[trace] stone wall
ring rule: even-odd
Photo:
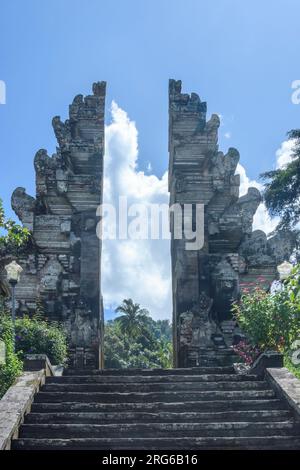
[[[12,207],[22,222],[32,233],[32,244],[17,258],[23,269],[21,280],[16,289],[18,314],[26,313],[31,314],[38,309],[43,311],[48,320],[62,322],[68,331],[71,347],[71,364],[80,367],[86,365],[100,367],[102,360],[102,350],[103,312],[100,285],[101,243],[96,234],[97,219],[96,210],[102,200],[103,178],[105,81],[93,84],[93,94],[85,97],[77,94],[69,108],[69,119],[64,122],[57,115],[52,122],[58,145],[55,155],[49,156],[44,148],[37,152],[34,159],[34,164],[36,175],[36,198],[27,195],[24,188],[17,188],[12,195]],[[1,260],[2,272],[7,261],[13,257],[8,252]]]

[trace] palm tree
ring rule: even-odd
[[[124,299],[121,305],[116,308],[115,311],[122,314],[122,315],[116,318],[116,321],[119,322],[121,332],[129,337],[136,338],[139,334],[143,333],[148,317],[149,313],[147,309],[141,308],[140,304],[134,303],[132,299]]]

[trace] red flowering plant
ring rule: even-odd
[[[241,358],[246,365],[252,365],[256,358],[260,355],[261,351],[256,347],[252,345],[245,340],[241,340],[238,344],[232,346],[232,348],[237,355]]]
[[[242,282],[240,283],[240,287],[242,294],[248,294],[255,290],[261,290],[266,291],[269,289],[270,285],[270,281],[266,278],[264,276],[260,276],[254,281]]]
[[[257,282],[247,286],[242,286],[242,294],[240,300],[233,305],[232,309],[233,315],[236,319],[240,327],[247,338],[247,342],[239,345],[235,346],[236,351],[244,360],[247,364],[255,356],[256,352],[263,352],[267,350],[274,350],[285,354],[289,352],[294,341],[300,337],[300,315],[299,300],[296,300],[297,296],[293,295],[296,289],[294,288],[292,295],[290,285],[295,285],[295,276],[299,281],[299,268],[293,272],[290,279],[285,281],[284,288],[274,293],[269,293],[262,289],[258,284],[263,284],[263,280],[259,278]]]

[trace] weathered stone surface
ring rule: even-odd
[[[36,173],[36,198],[27,195],[24,188],[17,188],[12,195],[12,207],[24,225],[33,232],[33,244],[17,259],[24,271],[21,280],[16,289],[17,309],[19,314],[35,312],[37,303],[43,306],[46,318],[62,322],[67,329],[71,343],[72,364],[81,367],[87,365],[99,366],[101,362],[101,329],[103,312],[100,288],[100,279],[101,243],[96,234],[97,217],[96,210],[102,200],[103,159],[104,149],[104,124],[105,82],[93,84],[93,94],[85,97],[81,95],[76,96],[69,108],[69,119],[64,122],[57,116],[53,118],[52,124],[58,143],[56,153],[50,157],[44,148],[37,152],[34,159],[34,165]],[[4,266],[11,256],[8,252],[0,261],[0,277]]]
[[[174,220],[171,219],[171,243],[173,298],[173,310],[175,366],[206,365],[215,361],[229,359],[228,351],[237,332],[236,326],[227,327],[231,317],[230,311],[232,302],[240,296],[240,281],[250,283],[262,277],[259,282],[267,289],[276,276],[276,266],[285,259],[288,259],[295,245],[293,234],[285,232],[268,239],[265,233],[259,230],[252,232],[253,217],[262,199],[257,188],[249,188],[246,195],[239,197],[240,177],[235,174],[239,158],[239,152],[231,147],[225,155],[218,150],[218,136],[219,118],[215,114],[206,122],[206,105],[194,92],[190,95],[181,94],[181,81],[169,80],[169,178],[170,204],[203,204],[205,208],[204,221],[204,245],[201,250],[187,251],[185,247],[185,239],[174,239]],[[199,299],[210,298],[210,310],[204,321],[200,306]]]
[[[0,401],[0,450],[6,450],[10,449],[11,442],[12,438],[17,436],[20,424],[22,423],[25,415],[29,411],[35,395],[39,388],[45,381],[45,371],[43,370],[33,372],[24,372],[17,380],[15,384],[9,388],[9,389]]]
[[[293,410],[298,421],[300,420],[300,382],[288,369],[281,367],[283,368],[268,368],[266,372],[266,379],[276,391],[279,396],[287,401],[289,405]]]

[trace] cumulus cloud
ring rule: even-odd
[[[102,289],[106,310],[111,311],[125,298],[131,297],[149,310],[154,318],[171,318],[171,286],[170,245],[169,240],[147,240],[117,239],[115,240],[103,240],[102,267]],[[168,204],[169,200],[167,172],[160,178],[152,174],[152,166],[149,161],[146,165],[146,171],[141,171],[138,166],[138,132],[135,124],[128,116],[126,112],[113,102],[111,109],[112,122],[106,127],[106,140],[104,190],[104,203],[108,203],[118,208],[119,196],[127,198],[128,207],[133,204],[143,204],[147,206],[152,203]],[[268,233],[272,232],[278,223],[277,219],[270,219],[264,204],[260,204],[254,219],[254,229],[261,229]],[[237,172],[241,179],[240,196],[246,194],[250,186],[263,190],[262,184],[249,178],[243,166],[238,163]],[[281,167],[291,160],[293,143],[286,140],[276,152],[276,166]],[[104,230],[109,228],[104,224]]]
[[[293,148],[295,144],[295,140],[294,139],[290,139],[290,140],[283,141],[280,147],[276,152],[276,168],[282,168],[288,163],[293,160]]]
[[[152,166],[151,162],[148,162],[146,167],[146,171],[149,173],[151,173],[153,169]]]
[[[254,217],[253,222],[253,229],[255,230],[259,229],[262,230],[268,234],[272,232],[276,227],[278,223],[278,218],[273,218],[271,219],[264,203],[261,203],[258,208]],[[263,190],[263,185],[255,180],[252,180],[247,176],[245,168],[239,163],[237,167],[236,173],[240,175],[240,190],[239,195],[242,196],[246,194],[249,187],[255,187],[261,191]]]
[[[117,240],[103,240],[102,269],[102,288],[105,307],[110,310],[115,308],[124,298],[130,297],[143,306],[149,309],[153,318],[171,318],[171,283],[170,260],[170,248],[168,240],[147,240],[117,239]],[[127,198],[128,208],[133,204],[141,204],[148,205],[153,203],[168,204],[169,199],[167,173],[160,178],[152,174],[146,174],[138,169],[138,133],[135,123],[130,120],[126,112],[113,102],[111,108],[112,122],[106,128],[106,140],[104,190],[104,203],[109,203],[118,208],[119,196]],[[147,166],[147,172],[151,172],[151,167]],[[104,223],[104,230],[108,228]]]
[[[264,231],[268,234],[272,232],[276,227],[279,221],[279,217],[270,218],[268,212],[264,203],[261,203],[254,217],[253,224],[253,229],[260,229]],[[295,142],[293,139],[282,142],[275,155],[276,157],[276,169],[282,168],[293,159],[293,149]],[[240,196],[246,194],[250,186],[258,188],[261,192],[263,189],[263,185],[255,180],[250,180],[247,175],[244,167],[240,164],[238,164],[237,173],[240,174],[241,185],[240,186]]]

